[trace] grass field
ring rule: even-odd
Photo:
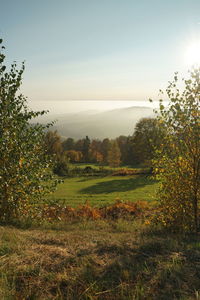
[[[19,300],[23,299],[40,300],[128,300],[166,300],[175,299],[186,300],[199,299],[200,287],[200,267],[199,263],[200,253],[200,246],[199,237],[190,235],[186,236],[171,234],[161,231],[154,231],[142,225],[140,221],[133,221],[119,220],[115,222],[106,222],[102,221],[84,222],[59,226],[55,231],[43,228],[24,230],[8,227],[0,227],[0,300]]]
[[[125,165],[117,167],[111,167],[107,165],[103,166],[102,166],[97,163],[96,164],[94,163],[72,163],[71,166],[73,168],[77,167],[80,168],[84,168],[89,166],[90,167],[94,169],[105,168],[103,169],[111,170],[115,170],[113,171],[119,170],[125,168],[132,169],[130,170],[140,169],[144,167],[145,166],[139,165],[132,166],[128,165]]]
[[[101,206],[105,204],[112,203],[117,200],[126,201],[156,201],[156,190],[158,186],[157,182],[149,177],[142,175],[136,175],[134,176],[118,176],[96,177],[82,177],[68,178],[64,180],[64,183],[60,184],[55,192],[48,197],[49,200],[57,201],[65,205],[75,207],[80,204],[84,204],[87,200],[92,205],[97,206]]]

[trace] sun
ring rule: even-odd
[[[192,66],[200,66],[200,41],[196,42],[194,42],[187,47],[185,55],[185,60],[187,65]]]

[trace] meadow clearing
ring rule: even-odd
[[[83,204],[87,201],[90,205],[99,207],[107,204],[111,204],[118,200],[126,202],[133,201],[145,201],[152,202],[156,201],[156,191],[158,187],[158,183],[153,179],[149,176],[143,175],[135,175],[131,176],[118,176],[92,177],[82,177],[65,178],[63,183],[59,184],[55,192],[48,196],[48,200],[52,202],[57,202],[61,204],[73,207]]]

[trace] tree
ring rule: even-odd
[[[160,99],[160,108],[157,119],[165,129],[165,137],[163,141],[162,146],[157,152],[157,156],[154,162],[154,170],[161,182],[160,194],[161,214],[162,220],[165,225],[184,230],[199,230],[199,211],[200,189],[200,69],[195,69],[190,72],[190,78],[187,80],[183,80],[184,86],[182,93],[178,87],[178,77],[176,72],[173,80],[169,85],[166,90],[170,102],[166,108]]]
[[[94,138],[90,144],[89,153],[89,157],[91,162],[98,163],[102,163],[103,159],[103,155],[101,153],[101,146],[102,142],[99,140],[95,140]]]
[[[99,152],[95,150],[90,150],[90,154],[89,152],[90,156],[90,161],[94,163],[102,163],[103,159],[103,155]]]
[[[45,129],[50,126],[45,126],[38,124],[30,125],[29,121],[33,118],[44,114],[46,111],[38,112],[34,112],[28,109],[26,103],[26,99],[19,91],[22,81],[22,75],[24,71],[24,63],[19,71],[15,62],[11,66],[10,71],[7,71],[5,64],[5,56],[3,52],[4,47],[1,47],[0,54],[0,191],[0,220],[6,222],[10,222],[17,218],[21,217],[27,204],[31,200],[42,198],[57,182],[52,179],[51,168],[52,162],[50,158],[46,153],[44,140],[45,138]],[[2,44],[2,40],[0,40],[0,47]]]
[[[160,145],[162,142],[164,135],[164,129],[161,125],[156,118],[142,118],[142,119],[138,121],[135,127],[135,128],[132,141],[133,143],[133,154],[135,163],[140,164],[145,164],[149,165],[154,156],[155,149],[158,149]]]
[[[82,158],[83,155],[82,154],[80,151],[72,150],[67,150],[69,151],[65,151],[66,156],[69,160],[71,162],[80,162]]]
[[[114,140],[111,144],[110,148],[108,152],[108,155],[107,159],[109,166],[113,167],[117,167],[119,166],[121,162],[120,160],[121,154],[120,149],[118,145],[116,140]]]
[[[61,138],[57,131],[49,131],[46,133],[45,140],[45,145],[47,149],[47,154],[51,155],[53,160],[53,172],[58,175],[61,176],[65,176],[69,174],[70,170],[69,160],[67,155],[66,151],[63,150],[63,145],[61,141]]]
[[[73,138],[67,138],[64,142],[63,140],[62,147],[63,145],[63,150],[66,151],[71,150],[75,150],[75,143]]]
[[[79,151],[83,153],[83,149],[84,139],[80,139],[75,142],[75,146],[73,150]]]
[[[101,152],[103,156],[103,163],[106,164],[108,163],[108,159],[107,161],[108,156],[108,152],[110,148],[111,144],[110,140],[107,138],[106,138],[102,141],[101,148]]]
[[[127,139],[126,152],[124,156],[124,163],[126,164],[135,165],[136,161],[134,155],[134,145],[132,136],[128,136]]]
[[[90,161],[89,157],[90,141],[89,137],[87,135],[86,137],[83,141],[83,148],[82,152],[83,154],[83,158],[85,162],[89,162]]]
[[[130,159],[129,158],[129,152],[130,148],[129,137],[125,136],[121,136],[123,135],[120,136],[116,139],[119,147],[120,148],[121,156],[121,160],[123,164],[127,164],[131,163]]]
[[[45,138],[45,142],[48,154],[53,156],[54,154],[56,158],[62,156],[63,150],[61,140],[61,138],[57,132],[58,131],[48,131],[46,134]]]

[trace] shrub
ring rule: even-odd
[[[68,162],[65,160],[58,160],[55,164],[54,169],[53,167],[53,172],[57,175],[61,176],[65,176],[70,175],[70,168]]]
[[[38,124],[30,124],[31,120],[45,113],[45,111],[39,112],[34,112],[28,109],[26,102],[26,98],[19,92],[22,81],[22,77],[24,70],[24,63],[19,71],[15,63],[11,64],[11,68],[8,72],[4,64],[5,58],[2,47],[0,50],[0,192],[0,221],[7,222],[13,222],[13,220],[19,218],[29,202],[35,199],[40,199],[55,187],[57,181],[53,179],[51,169],[53,164],[51,158],[47,153],[44,142],[45,138],[45,131],[50,125],[45,126]],[[2,41],[0,40],[0,48]]]
[[[190,79],[184,81],[184,91],[181,93],[178,87],[178,78],[176,73],[173,81],[169,85],[166,91],[169,99],[169,104],[165,108],[161,99],[160,104],[160,110],[158,116],[158,120],[165,129],[165,136],[162,144],[160,148],[157,152],[157,156],[154,161],[154,171],[157,177],[161,182],[159,196],[162,215],[162,223],[166,226],[181,230],[199,230],[199,211],[200,189],[200,69],[190,71]]]

